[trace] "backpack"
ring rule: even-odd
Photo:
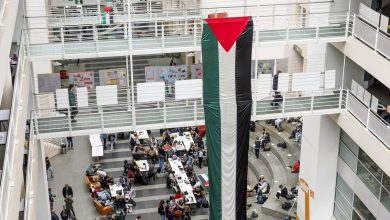
[[[282,209],[286,210],[287,212],[292,206],[290,202],[286,202],[282,204]]]
[[[271,151],[270,146],[266,145],[265,147],[264,145],[263,151],[270,151],[270,149]]]
[[[264,204],[265,202],[268,198],[264,195],[263,195],[259,197],[258,202],[260,204]]]
[[[279,147],[284,148],[288,147],[286,145],[286,142],[281,142],[276,145]]]
[[[209,204],[207,200],[204,198],[202,201],[202,207],[205,208],[209,208]]]
[[[288,194],[286,197],[287,200],[291,200],[295,198],[295,195],[291,194]]]

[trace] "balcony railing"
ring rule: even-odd
[[[188,18],[183,20],[157,20],[149,22],[128,22],[116,23],[108,25],[90,25],[64,26],[53,28],[33,28],[25,30],[25,33],[28,37],[28,42],[29,54],[32,60],[41,59],[45,60],[50,59],[61,59],[82,58],[102,56],[111,56],[115,55],[120,56],[132,54],[139,55],[155,53],[187,52],[200,50],[200,44],[203,21],[199,19]],[[324,19],[317,17],[321,15],[312,15],[313,24],[306,26],[298,25],[291,17],[277,18],[284,20],[281,25],[276,24],[271,20],[265,20],[266,17],[262,17],[254,18],[254,41],[261,44],[278,43],[284,43],[301,41],[345,41],[348,27],[348,14],[343,15],[337,14]]]
[[[390,59],[390,35],[380,30],[380,28],[371,24],[367,21],[362,18],[355,15],[353,18],[353,22],[352,35],[363,42],[374,50],[374,51],[379,53],[384,56],[388,59]]]
[[[122,97],[120,102],[116,105],[108,105],[102,106],[94,105],[92,100],[90,105],[86,107],[78,107],[78,113],[75,118],[76,121],[72,122],[72,108],[57,109],[53,108],[45,109],[38,109],[34,111],[33,116],[35,124],[34,130],[39,138],[62,137],[82,135],[93,133],[114,132],[120,132],[141,129],[157,129],[171,127],[191,126],[195,125],[204,124],[204,115],[203,106],[201,98],[186,100],[177,100],[169,99],[160,102],[138,103],[131,104],[128,98]],[[261,120],[280,117],[288,117],[318,114],[330,114],[339,113],[343,107],[344,93],[340,93],[340,90],[320,90],[303,94],[299,94],[295,92],[288,92],[283,94],[283,99],[279,106],[274,106],[270,105],[273,100],[272,96],[257,101],[256,107],[252,112],[252,120]],[[121,94],[129,94],[129,92],[121,92]]]
[[[347,91],[346,108],[351,113],[374,135],[383,143],[390,149],[390,125],[385,121],[370,107],[362,100],[360,100],[352,91]]]

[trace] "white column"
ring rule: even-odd
[[[2,20],[3,24],[1,25],[0,32],[0,50],[2,51],[0,54],[0,108],[10,108],[12,100],[12,84],[9,59],[9,55],[11,47],[15,24],[18,10],[19,0],[13,0],[11,1],[7,1],[5,10],[4,15]]]
[[[336,123],[328,116],[324,115],[325,116],[308,116],[303,118],[303,131],[300,162],[301,160],[301,165],[299,177],[301,185],[301,187],[298,198],[298,208],[297,213],[300,220],[331,219],[333,212],[334,198],[336,179],[340,129]]]

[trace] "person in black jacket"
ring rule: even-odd
[[[281,185],[279,185],[279,191],[277,191],[276,195],[276,199],[280,199],[278,198],[282,197],[286,198],[288,194],[288,190],[285,186]]]
[[[73,191],[71,187],[67,184],[64,185],[66,186],[64,186],[62,191],[64,199],[65,198],[68,196],[74,197],[73,196]]]
[[[390,125],[390,103],[387,107],[386,111],[381,114],[381,116],[383,119],[384,120]]]
[[[166,218],[165,208],[164,204],[165,206],[165,202],[166,201],[162,200],[159,202],[158,213],[161,217],[161,220],[165,220]]]

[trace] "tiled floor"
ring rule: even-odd
[[[99,216],[94,207],[92,201],[85,185],[83,176],[85,170],[91,162],[91,152],[88,137],[74,137],[75,145],[75,149],[70,151],[66,154],[59,154],[50,160],[54,169],[54,178],[49,180],[49,186],[57,196],[55,199],[54,208],[58,214],[62,209],[63,203],[62,188],[66,182],[73,188],[74,194],[74,206],[77,218],[80,220],[93,220]],[[138,204],[133,210],[132,215],[128,215],[126,219],[135,219],[135,215],[141,215],[143,219],[152,220],[156,220],[161,219],[156,212],[158,200],[167,199],[172,194],[172,190],[165,188],[165,177],[160,177],[153,181],[148,185],[136,185],[136,191],[137,195],[135,200]],[[122,165],[125,158],[130,159],[131,155],[128,144],[123,142],[118,144],[112,152],[106,150],[103,160],[105,169],[110,176],[119,177],[122,172]],[[192,219],[199,220],[208,219],[208,209],[202,209],[195,212]],[[259,214],[259,219],[266,220],[277,220],[276,218]],[[249,178],[252,182],[256,182],[253,172],[249,172]],[[198,170],[200,173],[207,172],[207,167],[203,167],[203,170]]]

